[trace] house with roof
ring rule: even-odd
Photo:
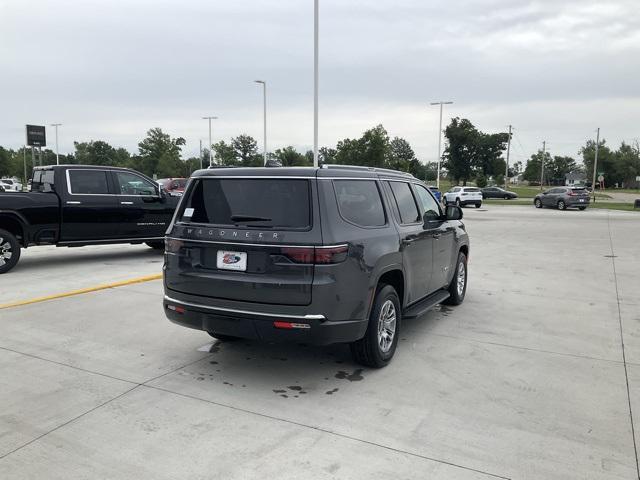
[[[579,171],[573,171],[565,174],[565,186],[585,186],[586,182],[586,173]]]

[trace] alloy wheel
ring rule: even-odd
[[[8,241],[1,237],[0,238],[0,266],[4,266],[12,257],[12,249],[11,245]]]
[[[384,302],[380,311],[378,322],[378,344],[380,349],[384,354],[390,351],[396,332],[396,309],[393,301],[388,300]]]
[[[457,278],[457,292],[459,296],[463,295],[466,282],[466,268],[465,264],[462,260],[458,265]]]

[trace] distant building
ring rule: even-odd
[[[576,171],[565,174],[565,186],[584,186],[586,183],[586,177],[585,173],[579,171]]]

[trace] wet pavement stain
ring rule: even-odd
[[[273,392],[277,394],[286,393],[286,390],[280,389],[273,389]]]
[[[214,361],[210,361],[209,363],[213,365],[215,365],[219,363],[220,362]]]
[[[223,384],[230,386],[233,386],[233,384],[226,381],[223,381]]]
[[[332,395],[338,391],[339,389],[340,388],[335,388],[333,389],[326,392],[324,392],[328,395]]]
[[[363,380],[363,376],[361,375],[363,371],[363,369],[357,369],[352,373],[350,374],[344,371],[340,371],[336,373],[335,378],[340,379],[346,379],[350,381],[350,382]]]

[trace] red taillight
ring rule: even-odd
[[[311,327],[309,324],[297,323],[288,322],[284,321],[274,321],[274,328],[283,329],[310,329]]]
[[[577,194],[575,192],[571,191],[567,193],[569,194],[567,195],[572,196],[577,196]]]
[[[343,246],[321,247],[317,247],[315,250],[315,264],[330,264],[339,263],[345,260],[347,256],[348,250],[348,246],[342,245]]]
[[[341,246],[319,247],[285,247],[281,248],[281,254],[285,256],[295,263],[314,264],[333,264],[342,262],[346,259],[348,251],[348,245],[342,245]]]

